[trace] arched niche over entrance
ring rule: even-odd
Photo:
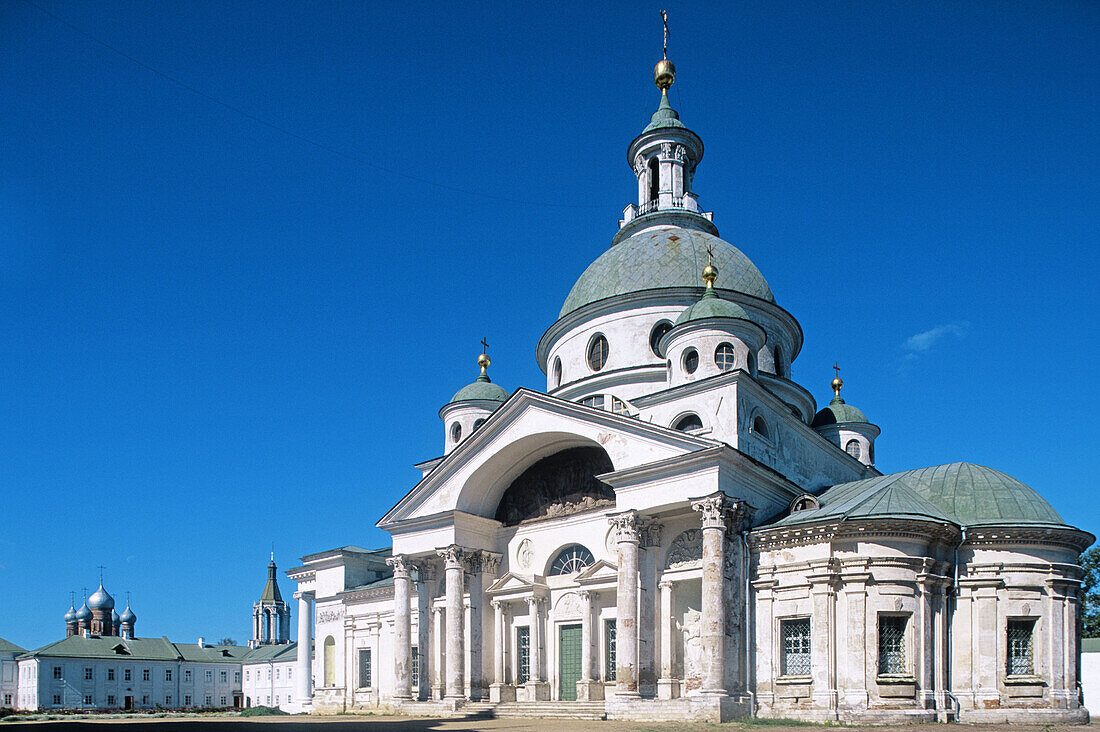
[[[514,525],[526,520],[563,516],[594,508],[615,505],[614,491],[610,486],[598,480],[595,475],[613,471],[612,461],[605,450],[597,445],[568,448],[538,460],[515,478],[504,492],[494,517],[505,525]]]

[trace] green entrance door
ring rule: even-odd
[[[566,625],[559,628],[559,685],[559,696],[561,700],[576,701],[576,684],[581,678],[582,630],[581,625]]]

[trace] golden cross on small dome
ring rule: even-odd
[[[667,59],[667,50],[668,40],[670,33],[667,18],[667,11],[663,9],[659,11],[662,19],[664,36],[663,41],[663,58]]]
[[[713,266],[713,253],[714,249],[713,245],[708,245],[706,250],[708,254],[708,264],[704,269],[702,275],[708,289],[711,289],[719,273],[718,269]]]
[[[487,376],[487,367],[490,365],[491,361],[487,353],[487,349],[489,345],[484,337],[480,342],[483,348],[482,354],[478,357],[478,364],[481,369],[481,376]]]
[[[839,399],[840,391],[843,388],[844,382],[839,376],[839,370],[838,362],[834,362],[834,378],[831,384],[832,389],[834,390],[835,398]]]

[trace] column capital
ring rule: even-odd
[[[576,593],[580,598],[583,601],[587,603],[591,602],[595,593],[587,589],[583,589],[576,592]]]
[[[436,559],[432,557],[419,557],[414,561],[408,562],[410,568],[415,569],[417,574],[417,582],[427,582],[435,579],[438,563]]]
[[[467,571],[473,574],[487,573],[495,577],[499,569],[502,558],[502,554],[481,550],[476,550],[468,553],[466,561]]]
[[[444,566],[446,570],[460,569],[464,569],[464,566],[467,553],[462,547],[453,544],[449,546],[442,548],[436,550],[438,556],[444,560]]]
[[[504,601],[496,598],[490,599],[490,604],[494,609],[498,611],[502,609],[504,605]]]
[[[656,521],[651,519],[644,519],[638,521],[640,544],[643,548],[656,547],[660,546],[663,525]]]
[[[393,568],[394,576],[395,579],[409,579],[412,566],[406,555],[399,554],[386,558],[386,563]]]
[[[618,543],[632,543],[637,544],[640,542],[638,517],[636,511],[632,510],[628,510],[621,513],[610,515],[608,518],[610,524],[616,531]]]
[[[743,501],[735,501],[721,491],[691,501],[691,508],[701,514],[701,528],[706,529],[724,529],[734,533],[739,533],[751,517],[752,509]]]
[[[524,598],[529,607],[530,611],[538,612],[538,608],[543,602],[543,598],[535,596]]]
[[[674,584],[672,580],[666,579],[658,582],[658,588],[663,590],[666,589],[671,589]]]

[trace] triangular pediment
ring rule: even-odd
[[[588,567],[579,574],[577,576],[575,581],[579,584],[601,584],[617,581],[618,575],[618,568],[613,564],[606,560],[601,559]]]
[[[539,575],[524,575],[508,572],[493,583],[485,592],[490,595],[504,595],[512,593],[534,593],[539,594],[548,590],[545,582],[545,578]]]
[[[400,533],[402,523],[455,511],[490,518],[494,516],[502,494],[522,471],[540,459],[573,447],[597,446],[605,451],[617,471],[713,447],[714,441],[521,388],[464,441],[438,463],[377,525],[392,532]]]

